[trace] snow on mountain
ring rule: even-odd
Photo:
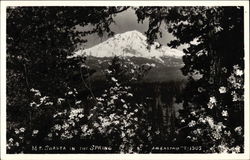
[[[160,44],[156,42],[152,45],[150,49],[147,49],[147,47],[146,36],[142,34],[142,33],[135,30],[136,31],[129,31],[124,33],[118,34],[117,34],[113,37],[97,45],[87,49],[83,50],[79,50],[75,52],[74,57],[77,56],[83,56],[104,57],[112,57],[116,55],[117,56],[132,57],[140,57],[150,59],[156,59],[162,62],[163,62],[162,58],[165,57],[171,57],[180,59],[184,54],[184,53],[176,49],[171,49],[170,47],[164,46],[161,47],[157,49],[156,47]]]

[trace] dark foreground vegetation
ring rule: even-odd
[[[105,83],[101,82],[95,84],[90,81],[90,77],[95,73],[94,69],[85,64],[87,57],[79,57],[69,58],[77,47],[86,42],[84,35],[95,34],[101,36],[105,33],[111,36],[115,33],[109,28],[114,22],[113,16],[132,7],[121,6],[123,7],[8,7],[7,12],[7,136],[7,153],[82,153],[93,152],[132,153],[168,152],[236,153],[244,153],[244,52],[243,7],[144,7],[132,8],[137,16],[140,23],[148,19],[149,27],[146,33],[148,45],[151,45],[161,34],[160,28],[162,23],[166,24],[168,31],[176,38],[167,45],[174,47],[188,43],[188,48],[184,50],[182,74],[188,78],[183,86],[183,82],[153,83],[142,83],[142,79],[152,70],[152,66],[129,63],[120,57],[114,57],[105,71]],[[89,25],[94,26],[88,31],[80,32],[76,30],[76,25],[84,27]]]

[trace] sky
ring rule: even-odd
[[[111,24],[110,29],[116,33],[114,34],[122,33],[133,30],[136,30],[142,33],[144,33],[147,31],[148,27],[148,22],[147,18],[143,23],[138,23],[137,18],[137,17],[134,10],[133,9],[129,9],[125,11],[118,14],[114,17],[115,24]],[[82,46],[85,48],[89,48],[102,42],[108,39],[107,35],[102,36],[104,37],[99,37],[97,34],[94,34],[84,37],[89,41]],[[174,36],[168,32],[165,26],[163,24],[160,28],[163,34],[162,36],[163,37],[158,40],[161,44],[165,45],[169,42],[174,39]],[[182,50],[183,48],[184,47],[180,47],[176,49],[178,49]],[[84,30],[91,26],[87,26],[86,28],[81,28]]]

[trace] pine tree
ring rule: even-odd
[[[146,18],[149,18],[149,28],[147,32],[148,42],[150,44],[161,35],[160,27],[162,22],[166,24],[169,32],[177,38],[168,44],[172,47],[176,47],[182,44],[188,44],[189,46],[184,52],[183,61],[185,65],[182,69],[183,74],[189,76],[189,81],[183,94],[184,108],[180,115],[180,128],[176,131],[179,137],[185,137],[179,141],[184,141],[185,144],[202,144],[205,152],[243,152],[243,136],[242,136],[244,121],[244,114],[243,95],[244,77],[243,73],[244,67],[244,46],[243,23],[243,7],[141,7],[136,12],[138,16],[138,21],[142,21]]]
[[[101,36],[105,33],[112,36],[113,34],[109,27],[113,22],[113,15],[123,11],[128,7],[8,7],[7,10],[7,124],[8,130],[11,131],[16,128],[25,127],[28,133],[32,134],[32,128],[38,124],[46,124],[46,129],[50,127],[53,113],[59,109],[70,109],[75,100],[82,98],[72,96],[68,94],[81,88],[86,88],[86,86],[78,85],[94,72],[81,66],[85,63],[86,57],[80,58],[68,58],[80,44],[86,42],[83,36],[96,33]],[[38,90],[41,95],[49,96],[50,101],[56,105],[59,98],[67,99],[62,108],[57,108],[62,106],[53,105],[42,115],[42,110],[35,110],[31,108],[30,104],[36,100],[34,97],[32,90]],[[79,31],[76,27],[82,26],[93,25],[92,29],[85,31]],[[80,76],[82,73],[86,75],[85,77]],[[13,136],[8,134],[8,137]]]

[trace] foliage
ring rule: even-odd
[[[127,9],[127,7],[10,7],[7,10],[7,143],[7,149],[9,153],[29,152],[28,148],[33,144],[56,143],[66,142],[70,144],[82,142],[88,144],[94,140],[114,147],[115,152],[130,153],[148,153],[152,147],[152,140],[155,136],[146,114],[146,109],[149,105],[146,101],[142,101],[132,87],[132,83],[139,81],[154,65],[147,64],[140,66],[133,64],[130,60],[114,57],[106,72],[106,85],[104,90],[98,91],[100,95],[96,95],[87,79],[96,71],[84,64],[87,57],[75,57],[71,55],[79,44],[87,42],[82,37],[86,35],[96,33],[101,37],[104,33],[113,34],[109,27],[113,22],[114,15]],[[160,28],[164,22],[169,30],[176,38],[168,44],[172,47],[176,47],[182,44],[188,44],[188,48],[184,50],[183,61],[185,65],[182,69],[182,73],[190,78],[182,97],[184,109],[180,113],[175,142],[182,145],[202,145],[204,152],[244,152],[244,50],[243,25],[243,7],[140,7],[135,9],[139,22],[149,18],[149,28],[146,33],[149,45],[162,35]],[[90,25],[94,27],[90,30],[80,32],[76,30],[77,25],[83,27]]]
[[[243,93],[244,79],[243,81],[244,60],[243,15],[243,7],[140,7],[136,12],[138,16],[138,21],[142,21],[147,18],[149,19],[149,28],[146,33],[148,38],[148,43],[151,44],[162,34],[160,28],[162,23],[166,24],[169,32],[177,38],[168,44],[172,47],[176,47],[182,44],[189,44],[188,48],[183,50],[185,54],[182,59],[185,65],[182,69],[183,74],[189,76],[189,82],[183,95],[184,109],[181,113],[180,122],[180,129],[177,130],[178,135],[185,138],[180,140],[187,144],[203,144],[205,152],[243,152],[243,135],[237,135],[238,129],[242,132],[244,123]],[[239,75],[235,76],[236,72]]]
[[[7,10],[7,84],[7,96],[8,115],[13,121],[16,115],[12,115],[13,112],[23,114],[29,101],[31,96],[30,89],[35,88],[51,97],[56,99],[63,96],[66,91],[70,88],[75,79],[80,79],[79,64],[85,59],[76,59],[68,60],[67,56],[71,55],[79,43],[84,43],[87,41],[82,36],[89,34],[98,33],[100,36],[106,32],[111,36],[113,33],[108,26],[113,22],[112,15],[120,12],[126,9],[128,7],[42,7],[9,7]],[[92,25],[93,29],[81,32],[76,30],[76,26],[85,26],[88,25]],[[16,96],[17,91],[21,96]],[[20,121],[29,121],[24,119],[23,119]],[[25,115],[22,117],[26,117],[29,115]]]
[[[80,139],[90,139],[95,140],[102,139],[106,145],[111,146],[115,152],[131,153],[136,152],[145,152],[149,146],[150,133],[147,129],[149,126],[145,118],[146,113],[145,113],[143,104],[133,98],[133,93],[131,93],[131,88],[128,83],[121,83],[123,82],[127,82],[120,79],[123,78],[129,82],[135,79],[140,73],[141,75],[140,67],[131,62],[127,62],[115,56],[110,65],[108,70],[106,70],[107,74],[107,81],[109,84],[100,97],[96,97],[97,102],[90,110],[88,115],[84,114],[84,108],[72,108],[70,112],[60,112],[53,116],[60,120],[59,123],[55,120],[56,123],[52,129],[52,134],[62,140],[75,138]],[[131,70],[126,70],[129,66]],[[76,104],[81,104],[79,100]],[[131,72],[132,68],[135,72]]]
[[[130,153],[149,152],[152,138],[150,125],[146,118],[145,106],[146,104],[139,101],[133,97],[133,92],[130,87],[131,81],[138,81],[137,77],[142,77],[142,73],[145,73],[152,67],[147,65],[138,66],[131,62],[117,57],[114,57],[109,67],[106,71],[108,84],[100,97],[94,97],[96,102],[93,104],[93,97],[89,99],[85,99],[85,103],[77,98],[78,94],[77,88],[75,90],[66,92],[66,98],[59,98],[53,102],[49,96],[43,96],[40,91],[32,88],[30,93],[33,93],[33,99],[29,106],[29,110],[31,113],[31,121],[34,121],[29,128],[30,132],[26,132],[25,136],[16,133],[18,127],[13,128],[13,130],[9,130],[8,137],[8,153],[23,152],[30,152],[31,145],[44,144],[51,142],[54,144],[63,144],[61,143],[70,144],[82,141],[83,144],[92,140],[92,145],[96,143],[111,146],[114,152]],[[39,120],[41,118],[49,119],[52,123],[41,125]],[[70,103],[71,108],[64,107]],[[127,80],[128,81],[123,81],[121,77]],[[87,108],[91,108],[88,112]],[[21,127],[25,129],[26,131],[26,127]]]
[[[79,85],[79,80],[82,84],[94,71],[86,68],[81,67],[86,58],[81,58],[67,59],[79,44],[87,42],[82,36],[96,33],[101,36],[105,33],[112,35],[113,33],[108,26],[113,22],[113,15],[127,9],[127,7],[8,7],[7,10],[7,114],[8,130],[10,131],[17,126],[25,127],[28,133],[32,133],[33,125],[41,124],[40,127],[45,127],[44,132],[39,139],[43,139],[47,130],[52,124],[51,120],[53,112],[65,109],[69,109],[74,100],[80,98],[65,94],[76,90],[76,83],[78,83],[78,88],[86,88],[88,85]],[[39,97],[33,95],[32,88],[35,88],[41,95],[45,95],[50,98],[51,103],[56,104],[58,99],[63,98],[66,102],[62,105],[52,105],[55,107],[51,107],[39,103]],[[93,25],[92,29],[85,31],[81,31],[76,30],[76,26],[86,26]],[[86,97],[92,96],[90,92]],[[8,137],[12,136],[11,132]],[[45,106],[46,110],[42,106]],[[31,106],[29,105],[34,102]]]

